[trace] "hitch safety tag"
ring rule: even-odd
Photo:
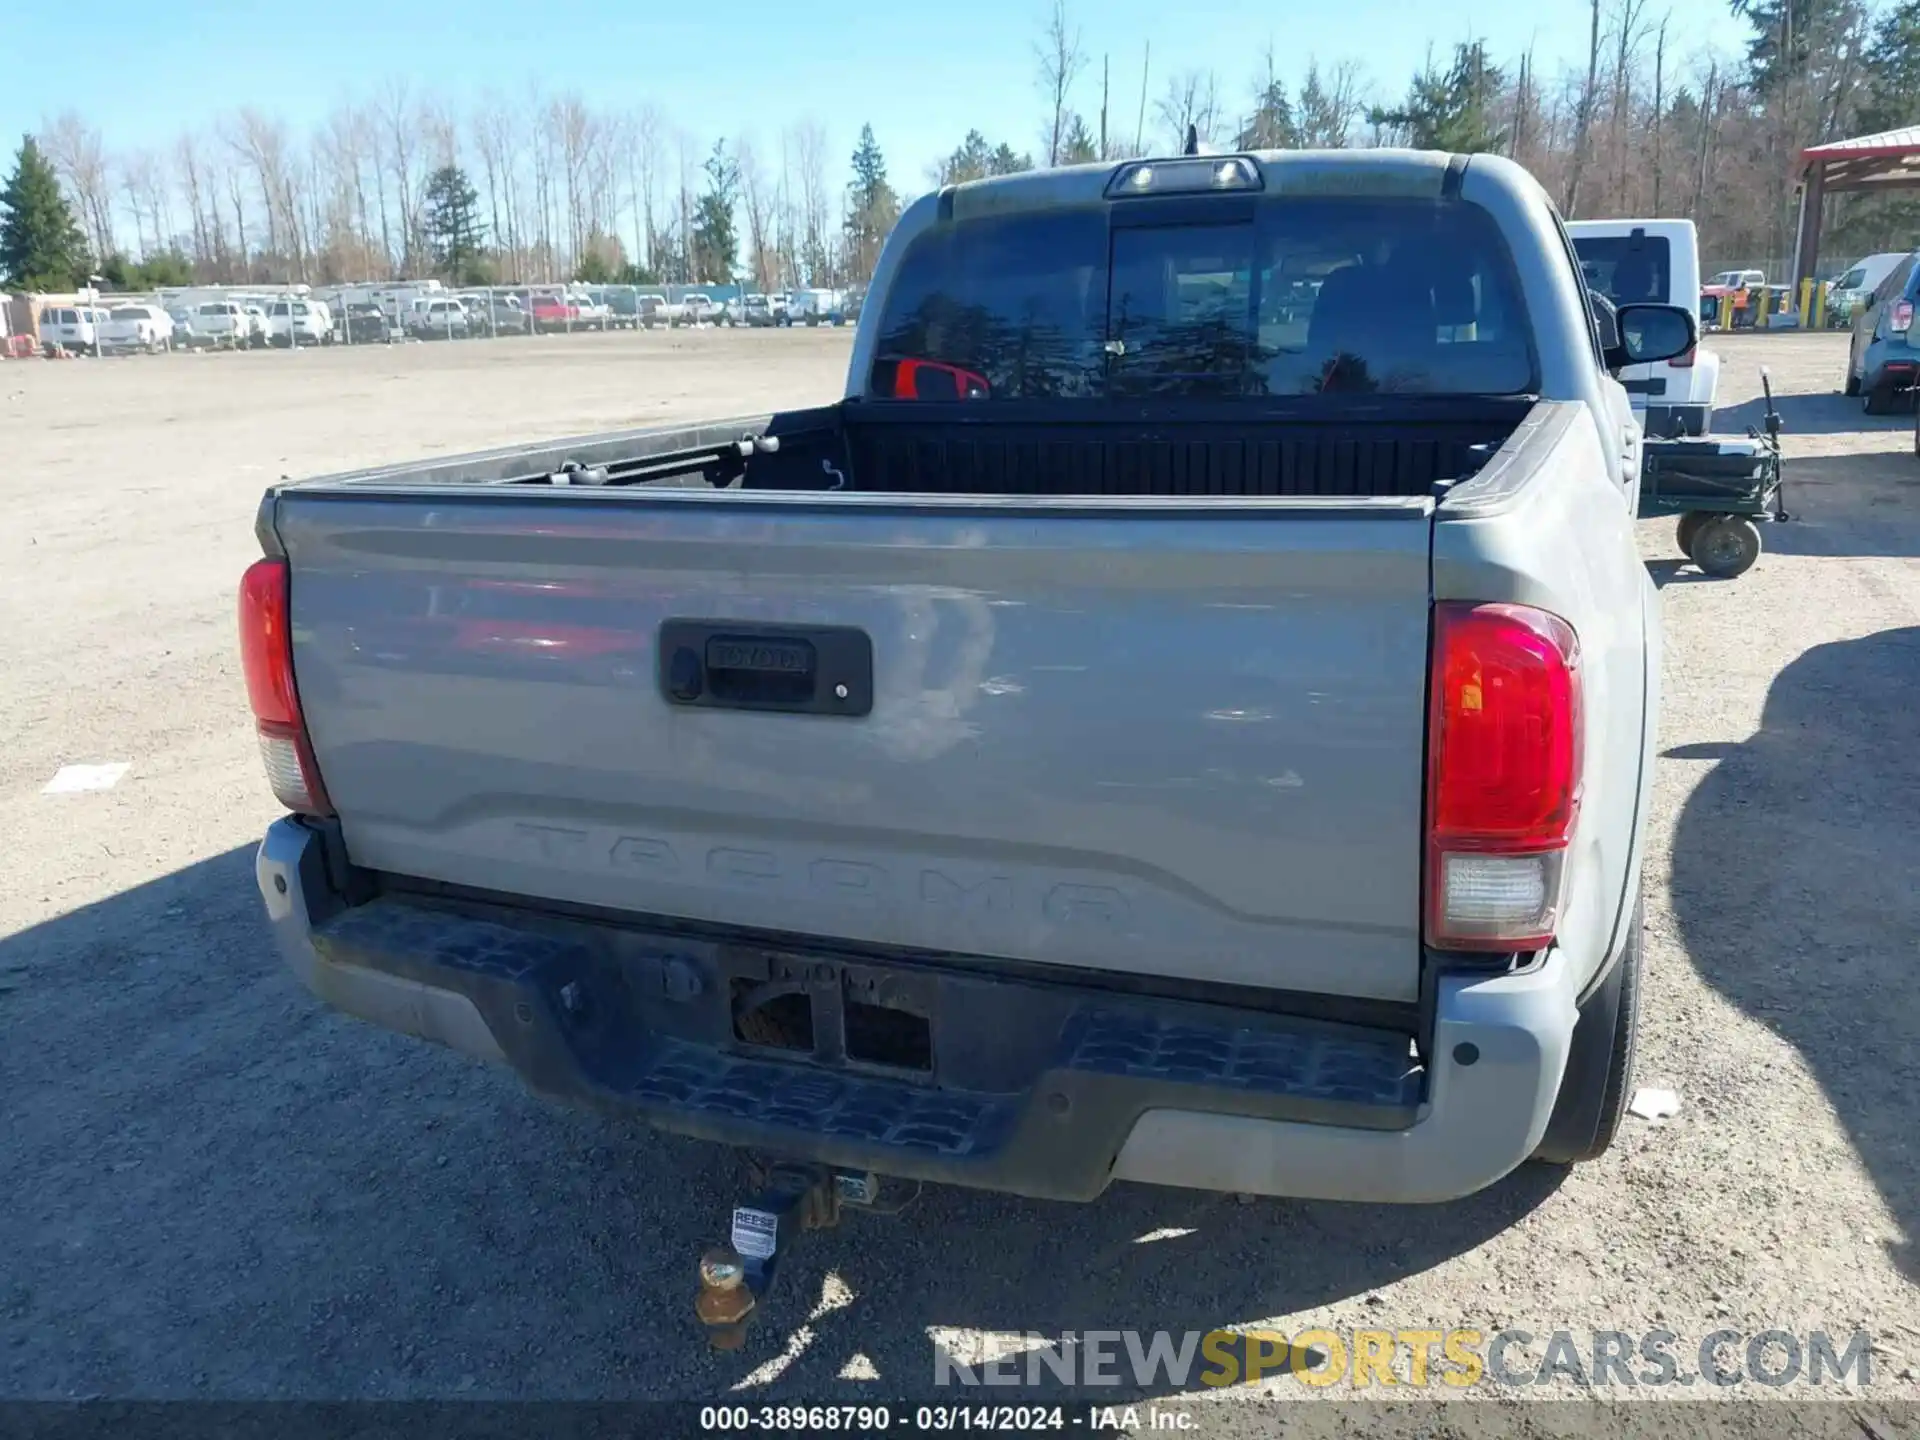
[[[753,1207],[739,1206],[733,1212],[731,1231],[731,1245],[742,1257],[763,1260],[771,1258],[776,1253],[779,1223],[777,1215]]]
[[[878,1191],[878,1179],[872,1172],[834,1172],[834,1183],[840,1199],[843,1203],[864,1206],[874,1204]]]

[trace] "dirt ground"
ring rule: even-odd
[[[1836,336],[1722,338],[1724,430],[1756,420],[1759,365],[1769,365],[1789,434],[1792,523],[1766,530],[1767,554],[1742,580],[1709,582],[1678,558],[1670,522],[1647,522],[1641,538],[1666,609],[1665,706],[1649,865],[1650,983],[1639,1083],[1677,1091],[1681,1113],[1662,1125],[1632,1119],[1612,1155],[1563,1179],[1531,1168],[1469,1201],[1421,1210],[1236,1199],[1121,1185],[1087,1208],[934,1191],[897,1219],[860,1216],[802,1246],[745,1355],[712,1357],[690,1321],[696,1255],[723,1234],[739,1171],[722,1151],[532,1100],[511,1075],[333,1016],[294,983],[271,952],[251,877],[251,849],[276,810],[260,773],[235,660],[231,603],[261,489],[273,480],[529,439],[832,399],[842,388],[847,334],[693,332],[320,352],[0,365],[0,837],[0,1126],[0,1397],[869,1397],[928,1393],[938,1345],[965,1352],[984,1332],[1452,1327],[1676,1332],[1682,1354],[1712,1330],[1872,1333],[1871,1401],[1920,1398],[1920,1124],[1920,827],[1920,474],[1908,421],[1867,419],[1837,394],[1845,342]],[[43,795],[62,765],[127,763],[111,790]]]

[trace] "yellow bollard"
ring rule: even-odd
[[[1718,326],[1723,331],[1731,331],[1733,321],[1733,298],[1730,293],[1719,297],[1719,313]]]

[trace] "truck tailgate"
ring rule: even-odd
[[[1240,505],[883,502],[833,497],[516,491],[435,495],[292,489],[275,501],[275,529],[289,559],[296,676],[313,743],[352,861],[375,870],[534,898],[915,949],[1394,1000],[1417,996],[1430,500],[1253,501]],[[674,702],[659,641],[668,621],[708,621],[782,664],[783,636],[858,632],[840,665],[871,651],[870,713],[807,713]],[[733,697],[789,696],[814,681],[744,672]]]

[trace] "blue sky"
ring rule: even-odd
[[[836,163],[850,150],[862,121],[872,122],[900,190],[925,189],[927,168],[974,126],[1023,150],[1035,147],[1044,108],[1035,88],[1033,49],[1049,0],[961,0],[948,4],[853,0],[739,0],[711,7],[646,0],[548,0],[540,6],[497,0],[336,0],[322,7],[200,0],[182,8],[139,0],[100,0],[83,8],[20,4],[5,24],[8,82],[0,91],[0,134],[6,146],[62,109],[76,108],[103,130],[110,149],[167,145],[183,126],[206,127],[221,110],[253,103],[305,128],[343,99],[365,97],[387,76],[404,75],[465,111],[490,87],[519,96],[536,80],[552,91],[575,90],[599,109],[654,103],[704,151],[714,137],[753,134],[777,157],[780,129],[809,115],[824,125]],[[1584,62],[1588,10],[1582,0],[1365,0],[1262,6],[1231,0],[1070,0],[1090,61],[1075,94],[1077,109],[1098,111],[1101,53],[1111,55],[1116,129],[1138,112],[1143,42],[1152,43],[1152,98],[1175,70],[1214,68],[1234,106],[1242,107],[1265,44],[1275,43],[1283,76],[1295,82],[1309,58],[1359,61],[1382,99],[1397,96],[1427,51],[1482,35],[1503,64],[1532,44],[1541,74]],[[1683,74],[1710,51],[1736,51],[1744,31],[1721,0],[1648,0],[1647,14],[1671,13],[1670,46]]]

